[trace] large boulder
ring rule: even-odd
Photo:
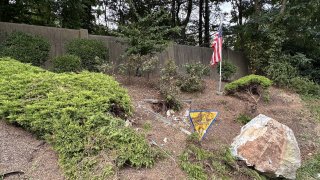
[[[244,126],[242,127],[240,135],[237,136],[231,146],[231,152],[237,159],[242,160],[249,166],[253,166],[257,170],[270,176],[277,177],[283,177],[289,179],[295,179],[296,175],[296,171],[301,165],[300,150],[293,132],[290,128],[267,116],[260,114]]]

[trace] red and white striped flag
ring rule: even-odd
[[[211,66],[213,66],[222,60],[222,30],[221,25],[217,34],[216,33],[212,46],[213,50],[213,54],[210,62]]]

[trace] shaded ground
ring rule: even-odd
[[[57,161],[57,155],[48,144],[43,141],[39,140],[31,134],[25,131],[21,128],[15,127],[1,120],[0,121],[0,174],[5,174],[4,179],[54,179],[58,180],[63,179],[62,172],[59,167]]]
[[[192,133],[192,127],[185,124],[182,120],[174,121],[169,125],[161,121],[152,114],[142,110],[141,105],[152,110],[151,106],[146,103],[143,103],[143,99],[158,99],[160,95],[155,87],[156,83],[148,83],[147,80],[134,78],[129,83],[120,77],[116,78],[125,85],[132,99],[136,110],[134,115],[131,119],[133,128],[140,132],[145,134],[147,139],[158,147],[168,155],[168,158],[156,163],[154,167],[150,169],[144,169],[126,168],[117,173],[117,179],[186,179],[186,174],[179,168],[178,161],[178,157],[184,149],[187,135],[178,128],[183,127]],[[42,141],[37,140],[35,137],[19,128],[13,126],[0,121],[0,174],[15,171],[23,171],[25,174],[9,176],[8,179],[20,179],[25,178],[44,179],[63,179],[62,174],[57,164],[57,157],[50,147]],[[272,87],[269,104],[262,101],[258,104],[256,115],[260,113],[264,114],[290,127],[294,132],[300,148],[303,162],[307,159],[319,149],[320,139],[320,127],[310,112],[305,107],[298,95],[278,89]],[[206,135],[201,146],[208,150],[215,150],[228,145],[232,142],[233,138],[239,134],[242,125],[236,121],[237,117],[242,113],[246,113],[249,109],[250,105],[246,100],[233,97],[216,95],[217,84],[210,80],[206,80],[206,88],[204,92],[193,94],[183,94],[181,99],[192,100],[191,109],[215,109],[220,113],[216,121]],[[180,113],[176,113],[176,116],[183,115],[186,109]],[[177,125],[172,128],[172,124]]]

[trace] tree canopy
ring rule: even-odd
[[[18,0],[14,1],[4,0],[0,2],[0,21],[70,28],[78,29],[83,28],[88,29],[91,34],[117,35],[126,36],[133,48],[128,48],[128,53],[137,54],[147,54],[158,50],[169,40],[182,44],[210,47],[209,46],[220,22],[218,16],[226,5],[231,5],[231,11],[227,15],[224,22],[224,46],[244,53],[250,62],[250,68],[253,73],[271,76],[279,76],[275,73],[280,72],[285,76],[284,71],[295,76],[302,76],[318,83],[320,82],[320,25],[319,21],[320,15],[320,2],[316,0],[228,0],[144,0],[140,1],[126,0],[46,0],[42,1],[28,0]],[[174,28],[176,33],[167,33]]]

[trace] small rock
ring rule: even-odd
[[[308,153],[308,156],[312,156],[313,154],[312,153]]]
[[[166,113],[167,117],[169,117],[174,114],[174,111],[170,109],[170,111],[169,109]]]
[[[165,142],[163,143],[165,143],[169,142],[168,141],[167,137],[166,139],[165,137],[163,141]]]
[[[128,120],[126,120],[125,123],[125,127],[131,127],[132,125],[132,123]]]

